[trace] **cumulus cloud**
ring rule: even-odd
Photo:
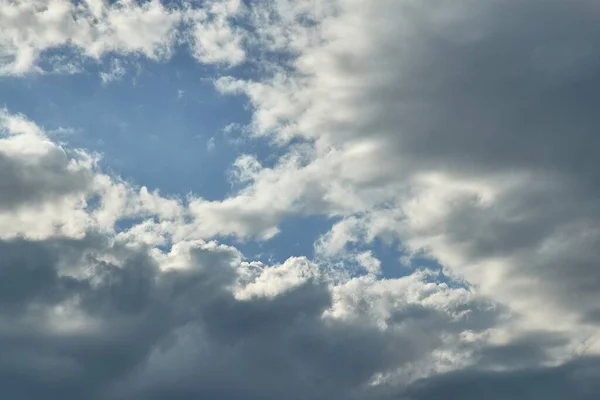
[[[337,1],[331,12],[314,19],[318,27],[302,32],[319,37],[295,48],[290,68],[278,69],[267,79],[249,81],[232,77],[220,78],[215,86],[224,93],[247,95],[254,108],[253,124],[254,134],[273,136],[282,143],[300,137],[313,145],[307,163],[288,164],[275,174],[265,169],[257,171],[252,190],[275,188],[295,179],[297,192],[285,192],[298,212],[337,215],[360,220],[358,233],[346,232],[346,241],[369,240],[379,235],[396,235],[408,251],[426,251],[449,271],[512,306],[533,325],[550,326],[554,318],[561,318],[561,328],[569,330],[583,322],[595,312],[598,273],[596,252],[598,207],[596,185],[595,127],[598,121],[593,107],[598,80],[597,27],[592,16],[600,12],[594,2],[532,1],[439,2],[381,1],[374,7],[360,1]],[[342,226],[328,234],[325,249],[344,249]],[[308,207],[311,196],[325,201],[317,208]],[[292,8],[282,6],[281,14],[287,16]]]
[[[1,182],[12,195],[2,195],[0,251],[0,345],[3,354],[0,364],[1,393],[13,399],[23,399],[44,396],[93,399],[218,397],[227,398],[273,398],[288,395],[291,387],[301,397],[345,399],[371,397],[373,379],[382,374],[428,376],[428,369],[437,367],[431,351],[444,348],[468,358],[470,354],[459,349],[464,331],[482,332],[493,327],[502,312],[491,302],[465,289],[427,281],[427,273],[420,272],[400,279],[377,281],[371,273],[349,279],[304,258],[292,258],[277,266],[248,261],[234,247],[198,239],[173,239],[172,225],[182,222],[186,207],[176,199],[167,199],[104,174],[86,151],[65,148],[51,141],[40,127],[22,116],[2,112],[3,155],[9,168]],[[143,219],[120,231],[115,227],[118,220]],[[40,174],[54,190],[47,190],[32,178]],[[52,220],[44,213],[49,206],[62,211]],[[60,218],[70,219],[71,229],[61,229]],[[374,262],[365,254],[362,261],[370,267]]]
[[[84,192],[91,181],[90,170],[92,159],[83,157],[74,157],[70,159],[62,148],[46,140],[39,128],[30,122],[19,116],[11,116],[4,109],[0,115],[0,128],[3,134],[0,138],[0,169],[1,173],[0,188],[0,209],[13,209],[30,204],[41,203],[51,199]]]
[[[155,0],[141,4],[128,0],[120,1],[110,4],[101,0],[88,0],[76,3],[65,0],[35,0],[16,2],[5,0],[0,3],[0,24],[3,28],[0,34],[0,74],[20,75],[41,69],[37,62],[44,51],[72,46],[87,57],[97,59],[110,52],[125,54],[141,54],[150,58],[157,59],[168,55],[175,36],[175,29],[180,19],[179,13],[168,9],[160,2]]]
[[[4,0],[0,2],[0,24],[3,28],[0,34],[0,75],[17,76],[42,72],[71,73],[82,72],[86,60],[102,61],[106,55],[131,56],[141,56],[154,60],[169,58],[178,44],[187,42],[194,57],[203,63],[234,65],[244,62],[246,55],[243,44],[246,34],[229,22],[245,12],[243,3],[238,0],[206,2],[206,4],[186,1],[170,5],[157,0],[145,1],[121,0],[114,2],[99,0],[88,0],[77,2],[66,0],[31,0],[15,2]],[[112,61],[109,72],[102,73],[101,79],[106,82],[124,74],[123,66],[118,59]],[[40,61],[45,61],[49,68],[40,66]]]
[[[186,14],[185,19],[190,25],[189,39],[193,56],[202,62],[210,64],[222,64],[233,66],[241,63],[247,58],[243,43],[245,34],[241,29],[236,27],[232,22],[235,18],[243,15],[245,9],[242,0],[231,0],[227,1],[210,1],[204,8],[191,10]]]
[[[394,316],[380,315],[391,327],[383,328],[368,322],[367,311],[343,298],[334,301],[328,286],[317,280],[308,280],[273,291],[264,292],[255,285],[248,288],[254,296],[240,300],[230,288],[242,266],[235,249],[196,242],[156,259],[144,251],[121,248],[101,237],[89,236],[79,240],[59,239],[31,242],[16,240],[2,243],[2,326],[3,362],[0,371],[4,393],[16,399],[50,395],[66,398],[86,397],[104,399],[220,396],[226,398],[258,398],[284,396],[292,386],[297,394],[318,398],[342,398],[370,394],[369,381],[374,373],[408,366],[426,356],[432,348],[445,346],[440,335],[471,328],[467,318],[454,315],[463,306],[479,308],[471,299],[458,299],[456,306],[436,304],[435,296],[454,295],[451,289],[414,282],[398,283],[402,286],[417,285],[432,305],[411,304],[415,300],[387,292],[388,301],[395,301]],[[270,278],[268,270],[258,278],[265,284],[282,278]],[[379,294],[376,283],[361,283],[373,287],[375,302]],[[332,307],[336,307],[335,314],[325,314]],[[425,332],[432,323],[437,329]],[[347,313],[338,318],[339,308]],[[344,288],[347,296],[352,288]]]
[[[600,11],[593,0],[566,4],[560,1],[478,1],[443,2],[379,1],[376,6],[351,0],[335,2],[321,14],[300,10],[294,18],[308,17],[313,23],[298,22],[296,33],[307,39],[300,45],[281,48],[286,63],[273,68],[269,77],[251,80],[234,77],[220,77],[214,84],[221,93],[247,96],[254,110],[252,125],[253,134],[272,137],[277,144],[303,140],[311,150],[290,148],[285,160],[302,155],[299,162],[252,170],[252,182],[246,190],[256,201],[285,188],[285,212],[344,217],[315,247],[319,253],[329,257],[347,253],[348,244],[369,244],[376,238],[399,239],[405,253],[424,253],[441,264],[446,273],[466,281],[481,292],[508,306],[519,319],[506,326],[500,342],[507,343],[531,332],[545,331],[566,334],[568,345],[552,352],[555,363],[570,358],[584,342],[588,353],[598,354],[598,276],[598,219],[596,141],[597,114],[593,109],[598,85],[597,16]],[[279,13],[282,21],[294,11],[294,2],[265,5],[264,13]],[[276,226],[285,215],[272,206],[261,213],[262,220]],[[281,204],[279,196],[271,204]]]
[[[46,239],[58,234],[71,237],[81,237],[89,230],[114,230],[115,223],[120,219],[154,217],[162,221],[173,221],[182,216],[183,212],[179,200],[163,198],[156,192],[150,192],[144,187],[136,187],[115,177],[104,174],[98,169],[98,156],[82,150],[65,147],[52,141],[40,127],[22,115],[11,114],[3,109],[0,113],[0,178],[0,237],[5,238],[23,237],[39,239]]]

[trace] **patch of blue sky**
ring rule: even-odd
[[[280,231],[277,235],[270,239],[265,241],[250,241],[238,243],[234,245],[250,259],[266,262],[281,263],[290,257],[296,257],[305,256],[311,260],[315,255],[313,243],[330,229],[335,220],[321,216],[294,216],[283,220],[279,226]]]
[[[245,124],[249,120],[250,112],[244,98],[235,96],[223,96],[214,89],[212,79],[220,74],[217,69],[200,64],[186,52],[180,50],[167,62],[156,62],[140,58],[106,58],[100,63],[86,61],[82,73],[33,75],[25,78],[0,77],[0,104],[9,108],[11,112],[23,113],[50,131],[60,135],[60,141],[103,154],[103,167],[137,184],[144,185],[168,195],[184,195],[191,193],[212,200],[222,199],[231,190],[225,174],[239,153],[267,153],[260,141],[248,140],[235,144],[231,144],[231,135],[223,134],[223,128],[231,123]],[[101,73],[110,73],[114,62],[120,63],[126,72],[112,81],[102,82]],[[70,50],[62,49],[47,55],[46,60],[51,60]]]

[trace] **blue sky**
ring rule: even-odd
[[[248,119],[248,111],[244,109],[244,99],[218,95],[211,81],[214,71],[204,68],[185,54],[179,54],[168,61],[158,63],[140,59],[125,60],[132,64],[125,76],[117,80],[104,83],[99,75],[102,67],[91,63],[86,73],[71,75],[53,74],[33,77],[29,80],[14,78],[2,78],[1,102],[15,112],[30,115],[47,129],[54,130],[61,128],[71,131],[60,135],[60,139],[76,147],[81,147],[103,154],[103,167],[112,170],[123,177],[170,195],[184,195],[191,192],[209,199],[223,198],[229,191],[225,172],[240,150],[228,142],[222,130],[230,123],[245,123]],[[214,137],[215,152],[208,151],[207,142]],[[243,150],[254,152],[256,145],[248,143]],[[111,65],[109,58],[101,64]]]

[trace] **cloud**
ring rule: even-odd
[[[296,17],[308,15],[314,23],[299,23],[297,31],[309,39],[300,46],[281,50],[289,58],[266,77],[251,80],[225,76],[216,81],[217,90],[232,95],[246,95],[254,109],[253,134],[273,137],[277,143],[304,140],[308,148],[302,162],[283,164],[274,169],[258,169],[244,194],[253,193],[253,200],[286,187],[286,212],[343,216],[345,223],[355,220],[354,228],[344,231],[339,224],[324,239],[322,251],[344,251],[346,242],[369,242],[375,237],[397,237],[407,252],[425,252],[453,275],[463,279],[523,316],[521,327],[511,326],[512,334],[521,329],[557,329],[571,332],[574,343],[597,333],[593,326],[599,273],[597,265],[598,218],[596,148],[597,113],[593,110],[598,84],[597,26],[592,16],[600,12],[593,0],[568,5],[560,1],[471,1],[423,3],[408,1],[380,1],[375,7],[361,1],[342,0],[318,15],[310,11],[298,11]],[[294,2],[265,6],[267,13],[294,14]],[[287,214],[262,211],[274,226]],[[293,146],[288,159],[297,153]]]
[[[3,110],[0,115],[0,128],[4,134],[0,138],[0,209],[12,209],[29,204],[34,204],[57,198],[84,192],[91,183],[90,167],[93,160],[83,157],[70,159],[62,148],[46,140],[37,126],[19,116],[12,116]]]
[[[191,46],[192,55],[201,62],[209,64],[224,64],[230,66],[238,65],[246,59],[246,52],[243,45],[245,34],[241,29],[236,27],[231,21],[235,18],[243,15],[245,9],[242,0],[229,0],[227,1],[211,1],[202,9],[189,11],[184,18],[190,26],[188,36]]]
[[[167,9],[161,2],[154,0],[141,4],[128,0],[121,1],[110,4],[100,0],[88,0],[79,3],[63,0],[48,1],[44,0],[31,0],[22,2],[0,1],[0,23],[3,27],[0,37],[0,73],[7,75],[20,75],[41,70],[37,62],[45,51],[67,47],[73,47],[89,58],[98,59],[110,52],[125,54],[140,54],[152,59],[157,59],[167,56],[175,38],[175,29],[180,19],[179,12]]]
[[[413,400],[437,398],[441,396],[450,400],[459,399],[467,400],[484,398],[497,400],[510,398],[527,399],[562,399],[566,398],[583,399],[593,399],[600,389],[596,382],[589,379],[598,375],[600,365],[597,358],[583,358],[558,367],[533,368],[510,372],[491,373],[470,370],[447,374],[417,383],[407,391],[407,398]]]
[[[99,157],[80,149],[72,149],[53,142],[41,128],[22,115],[10,114],[6,109],[0,112],[0,163],[2,167],[0,174],[0,238],[22,237],[44,239],[59,235],[81,237],[89,230],[112,230],[119,219],[149,217],[154,216],[161,221],[174,221],[182,217],[183,209],[178,200],[165,198],[143,187],[139,188],[103,173],[98,168]]]
[[[111,61],[110,68],[105,72],[100,72],[100,77],[103,83],[109,83],[120,79],[124,76],[126,72],[125,68],[120,60],[116,59]]]
[[[193,56],[201,62],[209,64],[237,65],[245,60],[246,54],[243,44],[245,33],[233,26],[229,21],[243,13],[245,6],[238,0],[224,2],[214,1],[199,5],[189,1],[168,5],[158,0],[139,2],[128,0],[109,2],[102,0],[88,0],[77,2],[66,0],[31,0],[16,2],[1,0],[0,5],[0,23],[3,27],[0,37],[0,75],[21,76],[36,73],[77,73],[83,71],[85,62],[90,60],[101,61],[106,55],[129,56],[142,56],[152,60],[159,60],[169,58],[178,44],[186,41]],[[101,73],[102,81],[110,81],[124,73],[122,64],[113,60],[112,71]],[[46,61],[49,67],[41,66],[41,61]],[[64,55],[70,52],[74,55]]]
[[[14,167],[2,182],[13,195],[2,197],[0,260],[0,380],[3,394],[15,399],[45,396],[107,400],[201,396],[271,398],[287,395],[291,387],[302,397],[344,399],[372,396],[372,380],[379,374],[409,374],[427,377],[436,348],[470,356],[459,348],[463,331],[482,332],[492,327],[502,313],[490,302],[465,289],[427,281],[427,274],[419,272],[403,278],[379,281],[370,274],[350,278],[304,258],[291,258],[281,264],[269,265],[247,260],[233,247],[206,240],[178,237],[176,225],[184,223],[187,208],[182,203],[136,187],[103,173],[87,152],[58,145],[50,140],[42,129],[24,116],[2,112],[3,156]],[[53,192],[30,178],[38,174],[47,176]],[[364,264],[371,267],[374,261],[364,254]],[[45,212],[53,210],[52,218]]]
[[[99,59],[104,53],[139,54],[156,59],[168,56],[179,29],[190,29],[192,54],[201,62],[234,66],[251,59],[262,72],[253,76],[221,76],[214,85],[222,94],[247,96],[252,108],[251,135],[267,137],[283,156],[268,165],[252,155],[239,155],[230,174],[237,191],[223,200],[168,198],[101,172],[95,155],[52,142],[42,129],[24,117],[3,112],[0,121],[0,319],[0,383],[7,396],[15,399],[45,396],[107,400],[213,397],[226,398],[428,399],[439,398],[559,398],[590,399],[597,393],[599,241],[596,147],[598,67],[598,7],[593,1],[503,0],[445,2],[336,0],[323,2],[271,1],[245,6],[236,1],[210,2],[204,9],[170,9],[158,2],[78,5],[60,1],[1,4],[0,20],[8,27],[0,36],[5,75],[33,71],[42,52],[70,43],[88,57]],[[335,216],[335,225],[315,243],[316,260],[296,256],[274,266],[248,260],[235,248],[209,239],[227,237],[267,240],[277,234],[283,220],[299,215]],[[416,268],[403,278],[382,279],[379,259],[368,247],[379,238],[408,254],[423,254],[442,266],[446,282],[434,271]],[[332,268],[331,261],[363,268],[358,272]],[[22,21],[30,21],[33,28],[24,32]]]

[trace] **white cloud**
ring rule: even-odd
[[[201,5],[185,1],[182,6],[166,5],[158,0],[139,2],[128,0],[109,2],[101,0],[86,0],[78,3],[67,0],[30,0],[17,2],[2,0],[0,4],[0,24],[3,28],[0,34],[0,74],[18,76],[39,72],[72,73],[82,72],[85,59],[99,60],[109,54],[142,56],[155,60],[169,58],[179,40],[188,41],[193,56],[203,63],[237,65],[245,60],[246,52],[243,45],[245,33],[231,24],[231,20],[242,15],[245,9],[239,0],[213,1]],[[122,66],[112,64],[110,71],[101,73],[102,81],[108,81],[123,75]],[[40,60],[46,60],[52,69],[45,71],[40,65]],[[61,54],[73,50],[78,57]]]
[[[100,77],[103,83],[109,83],[114,81],[119,80],[125,75],[126,71],[122,61],[117,59],[113,59],[115,60],[111,60],[110,67],[106,72],[100,72]]]
[[[234,18],[240,16],[244,13],[244,4],[239,0],[228,0],[226,1],[210,1],[206,7],[198,10],[189,11],[184,18],[190,26],[190,38],[193,56],[203,63],[212,64],[223,64],[233,66],[242,63],[247,56],[243,45],[244,33],[230,21]]]
[[[98,59],[110,52],[125,54],[141,54],[154,60],[168,56],[175,38],[176,28],[181,18],[179,11],[169,10],[158,1],[154,0],[141,4],[128,0],[121,1],[110,4],[100,0],[88,0],[77,4],[64,0],[32,0],[17,2],[3,0],[0,4],[0,25],[4,27],[0,33],[0,74],[20,75],[41,70],[37,63],[43,51],[54,49],[58,51],[62,48],[71,46],[88,57]]]
[[[98,156],[76,149],[68,149],[53,142],[40,127],[23,116],[11,114],[4,110],[0,113],[0,141],[1,186],[0,205],[0,237],[29,237],[41,240],[58,235],[65,235],[69,237],[82,237],[89,229],[113,230],[116,222],[121,218],[149,216],[155,216],[161,220],[176,220],[183,216],[183,208],[177,200],[163,198],[157,193],[151,193],[144,187],[138,188],[102,173],[97,168]]]
[[[240,270],[240,283],[238,288],[235,293],[236,298],[241,299],[250,299],[254,297],[266,297],[273,298],[301,285],[312,279],[318,279],[320,275],[319,267],[309,261],[305,258],[290,258],[282,264],[278,266],[267,267],[258,263],[249,263],[243,264]]]

